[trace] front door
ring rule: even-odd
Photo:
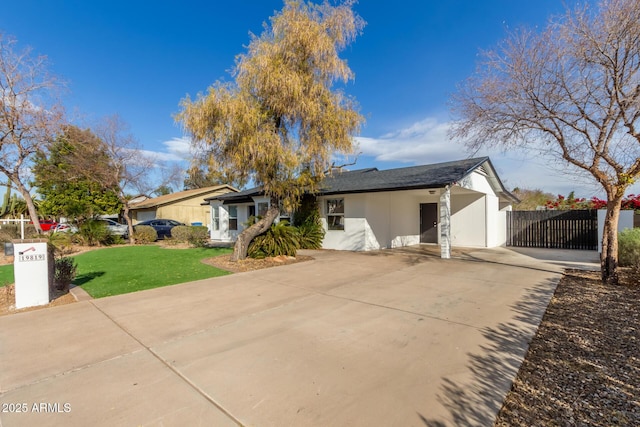
[[[438,243],[438,203],[424,203],[420,205],[420,243]]]

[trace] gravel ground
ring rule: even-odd
[[[623,285],[616,287],[604,287],[598,279],[599,273],[573,270],[567,272],[559,284],[513,385],[495,422],[496,426],[640,426],[640,283],[626,270],[623,275]]]

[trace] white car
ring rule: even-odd
[[[105,224],[110,233],[114,235],[118,235],[124,238],[128,238],[128,226],[124,224],[119,223],[110,219],[99,219],[100,222]]]
[[[52,232],[69,232],[74,233],[78,232],[78,228],[75,225],[66,223],[60,223],[51,229]]]

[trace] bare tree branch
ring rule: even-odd
[[[640,136],[637,130],[640,118],[640,3],[636,0],[603,0],[596,9],[580,6],[560,17],[552,19],[544,30],[538,33],[525,29],[513,32],[495,49],[484,52],[476,73],[466,81],[452,100],[452,111],[459,118],[451,133],[451,137],[463,137],[474,151],[484,146],[525,147],[562,160],[589,173],[604,189],[608,198],[607,220],[603,240],[602,270],[604,282],[617,283],[617,225],[621,201],[625,191],[640,175]]]

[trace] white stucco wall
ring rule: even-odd
[[[499,206],[499,201],[498,197],[491,194],[485,195],[486,213],[486,240],[485,247],[495,247],[500,245],[499,240],[500,215]],[[503,223],[503,228],[506,227],[506,223]]]
[[[320,202],[323,225],[326,231],[323,248],[330,249],[364,251],[413,245],[419,243],[420,227],[420,203],[438,203],[439,190],[432,196],[426,189],[417,191],[405,191],[353,194],[319,198]],[[328,230],[326,219],[326,199],[343,198],[345,202],[345,230]]]
[[[477,193],[459,194],[453,193],[451,199],[451,209],[452,213],[451,224],[451,238],[452,246],[479,247],[484,247],[486,243],[486,205],[484,195]]]
[[[486,176],[476,171],[474,171],[458,183],[460,187],[486,194],[494,195],[495,197],[496,194],[493,189]]]

